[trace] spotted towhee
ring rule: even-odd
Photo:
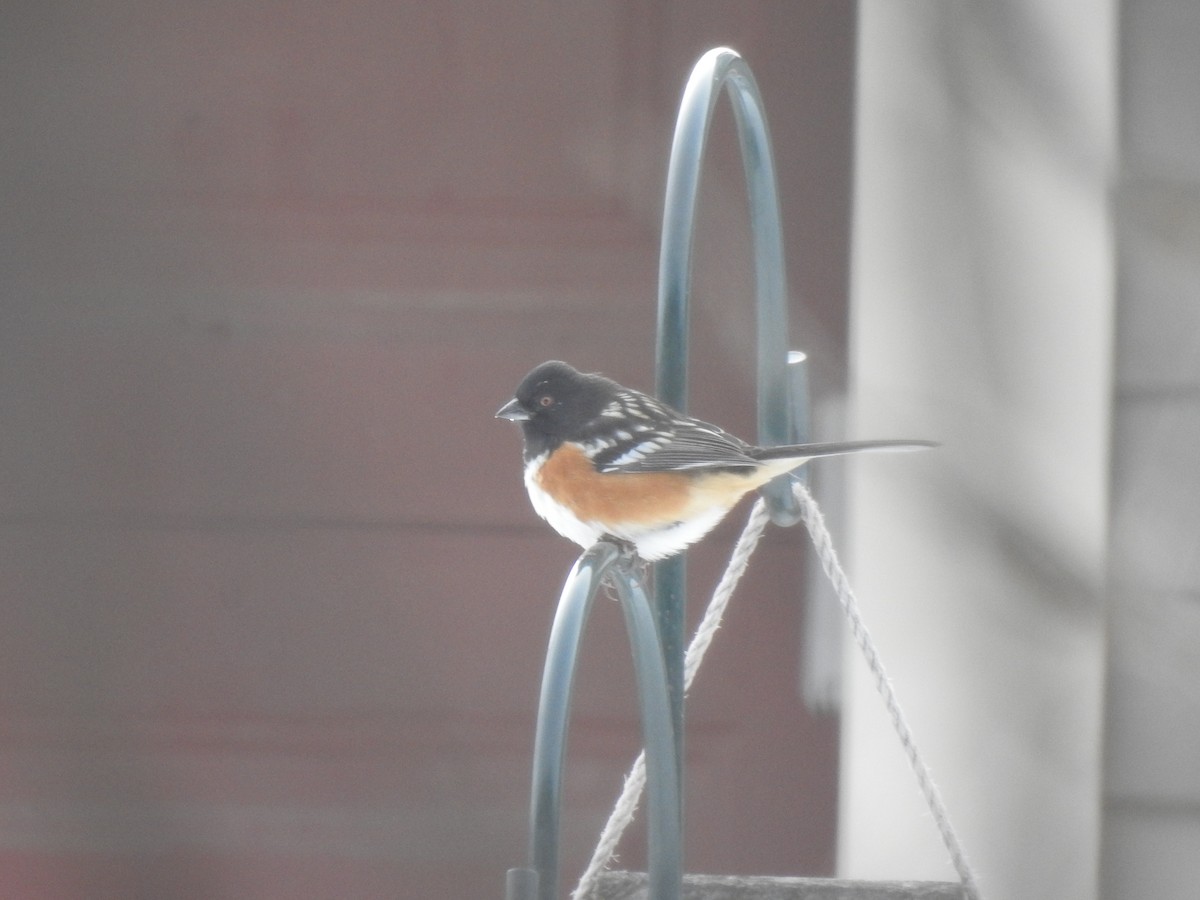
[[[534,368],[519,384],[514,398],[495,415],[521,424],[524,435],[525,482],[534,510],[559,533],[585,548],[605,537],[630,546],[646,561],[673,556],[708,533],[744,495],[813,458],[876,449],[910,449],[931,446],[928,442],[887,440],[794,445],[765,448],[750,445],[716,426],[681,414],[651,397],[597,374],[583,374],[562,361],[548,361]]]

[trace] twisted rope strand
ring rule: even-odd
[[[850,631],[865,660],[905,754],[961,882],[966,900],[982,900],[977,883],[962,846],[953,828],[939,790],[920,754],[874,643],[862,619],[855,594],[841,565],[822,514],[814,498],[799,480],[795,480],[792,487],[801,507],[801,514],[823,569],[834,588],[847,620]],[[688,690],[719,626],[732,595],[764,530],[768,517],[764,501],[760,499],[754,505],[750,517],[685,655],[684,668],[684,690]],[[645,784],[645,751],[639,755],[625,780],[622,792],[601,834],[595,851],[572,895],[573,900],[586,900],[593,892],[597,878],[613,858],[621,835],[632,820]]]
[[[846,617],[851,634],[862,653],[906,757],[915,775],[918,787],[930,810],[943,842],[962,883],[966,900],[980,900],[978,885],[963,848],[952,825],[940,792],[918,750],[912,733],[873,641],[862,619],[855,594],[840,563],[822,514],[814,498],[801,482],[794,481],[794,493],[801,506],[801,515],[809,532],[825,573],[833,586]]]

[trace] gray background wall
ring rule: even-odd
[[[0,15],[0,632],[0,895],[28,898],[309,897],[482,897],[501,893],[505,869],[524,862],[533,706],[554,600],[576,552],[531,513],[520,480],[519,435],[492,416],[526,370],[552,356],[650,387],[659,217],[666,158],[678,97],[691,62],[713,43],[735,43],[753,60],[774,117],[796,290],[831,384],[841,367],[848,225],[853,9],[844,5],[528,3],[131,3],[7,3]],[[810,716],[797,701],[800,563],[780,537],[764,553],[692,703],[689,859],[706,870],[831,872],[834,863],[837,719]],[[725,114],[706,185],[696,331],[696,410],[752,433],[749,283],[739,165]],[[620,614],[601,603],[580,677],[569,779],[566,871],[585,860],[637,747],[637,720]],[[712,584],[722,539],[696,561],[695,585]],[[644,841],[634,832],[621,856],[636,866]]]
[[[553,596],[574,552],[532,517],[517,479],[517,437],[489,417],[529,365],[555,355],[648,387],[659,206],[671,123],[685,72],[705,48],[730,43],[749,57],[765,93],[780,167],[797,345],[812,357],[819,409],[838,410],[853,384],[850,417],[823,436],[929,426],[946,448],[917,461],[831,464],[827,482],[851,474],[849,558],[891,668],[992,897],[1191,897],[1200,850],[1197,504],[1197,172],[1200,17],[1190,3],[748,3],[516,4],[160,5],[135,0],[118,4],[8,3],[0,19],[0,894],[30,898],[487,896],[522,855],[533,701]],[[795,687],[803,629],[796,536],[773,533],[695,691],[690,729],[689,868],[702,871],[945,875],[945,861],[902,768],[874,785],[857,765],[890,738],[849,662],[845,717],[808,714]],[[751,433],[749,284],[740,165],[720,120],[699,237],[694,411]],[[637,739],[619,616],[602,606],[584,662],[570,768],[568,869],[588,852]],[[938,501],[920,531],[892,520],[895,496]],[[695,559],[693,585],[711,583],[732,525]],[[927,552],[964,567],[932,584]],[[847,319],[854,173],[854,309]],[[640,864],[640,834],[632,834],[621,859]],[[868,271],[908,274],[872,289]],[[870,355],[870,329],[892,350]]]

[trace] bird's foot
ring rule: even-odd
[[[610,599],[619,599],[616,593],[615,585],[612,580],[618,568],[637,573],[638,577],[644,581],[649,563],[640,557],[635,544],[630,541],[605,534],[600,540],[613,545],[619,552],[619,556],[613,569],[606,573],[603,581],[606,589],[606,593]]]
[[[605,534],[599,540],[614,545],[618,550],[623,560],[629,561],[640,560],[638,555],[636,546],[633,542],[613,536],[609,534]]]

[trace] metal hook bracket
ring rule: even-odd
[[[658,564],[654,573],[654,613],[639,570],[626,563],[619,548],[602,540],[579,557],[564,586],[552,631],[543,677],[534,752],[529,866],[508,871],[506,900],[553,900],[557,889],[559,820],[566,737],[577,650],[596,589],[607,576],[621,601],[634,658],[647,763],[649,887],[651,900],[679,900],[682,880],[682,790],[684,570],[681,556]],[[688,321],[694,225],[701,166],[713,111],[724,88],[733,106],[745,173],[754,250],[757,303],[758,444],[768,446],[804,440],[797,428],[808,421],[801,360],[789,368],[786,279],[776,178],[763,103],[750,68],[734,50],[721,47],[706,52],[695,65],[686,84],[676,124],[668,168],[659,271],[657,363],[657,393],[665,402],[684,410],[687,398]],[[763,488],[773,522],[790,526],[800,520],[800,507],[782,479]]]
[[[776,175],[764,107],[754,76],[745,60],[732,49],[721,47],[708,51],[698,60],[686,85],[674,135],[667,180],[660,254],[658,310],[657,391],[660,399],[682,410],[687,402],[689,296],[691,292],[693,234],[701,168],[709,127],[721,90],[725,88],[733,107],[745,174],[754,251],[757,318],[758,443],[766,447],[795,441],[798,420],[790,386],[786,274]],[[783,476],[764,489],[773,521],[784,526],[799,522],[799,507]],[[794,362],[803,365],[802,354]]]
[[[809,418],[803,354],[795,354],[789,367],[786,274],[776,176],[765,112],[757,84],[747,62],[731,48],[719,47],[706,52],[696,63],[686,85],[676,123],[667,178],[660,252],[656,370],[658,397],[682,411],[687,405],[689,300],[691,292],[693,240],[702,161],[713,114],[723,89],[731,100],[743,162],[754,251],[757,323],[758,444],[765,446],[802,442]],[[655,573],[655,592],[680,759],[683,754],[683,665],[686,592],[683,556],[658,563]],[[787,475],[763,488],[772,522],[790,526],[801,520],[799,506],[787,483]]]
[[[535,737],[531,811],[529,868],[509,870],[507,900],[553,900],[557,889],[562,779],[572,692],[579,646],[595,594],[605,579],[614,586],[622,606],[633,654],[647,763],[647,816],[650,895],[657,900],[678,900],[682,876],[682,835],[679,818],[679,767],[663,657],[651,605],[639,566],[616,545],[602,540],[581,554],[568,576],[555,614],[543,676]]]

